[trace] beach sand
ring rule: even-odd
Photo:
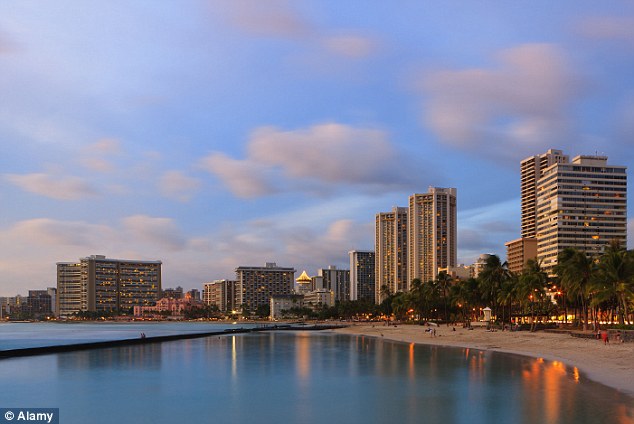
[[[455,327],[457,331],[452,331],[453,327],[441,326],[436,327],[436,338],[425,332],[426,326],[410,325],[386,326],[380,323],[355,324],[335,330],[338,333],[371,336],[401,342],[471,348],[524,355],[547,360],[559,361],[576,368],[590,379],[616,389],[634,397],[634,343],[611,343],[606,345],[600,340],[573,337],[566,333],[555,333],[519,331],[520,332],[502,331],[489,332],[483,327],[476,327],[472,330],[464,329],[460,326]]]

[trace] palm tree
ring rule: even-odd
[[[634,294],[634,257],[632,252],[627,251],[621,247],[619,242],[615,240],[610,245],[604,254],[600,257],[598,267],[599,269],[597,282],[596,286],[597,290],[596,299],[597,303],[612,298],[616,299],[617,305],[619,323],[623,325],[628,314],[628,302]]]
[[[509,322],[512,314],[512,303],[515,296],[515,292],[517,284],[517,280],[516,276],[512,273],[511,278],[503,282],[497,295],[497,301],[501,304],[502,308],[502,328],[504,331],[505,315],[505,305],[509,305]]]
[[[452,279],[451,276],[444,271],[441,271],[436,278],[436,284],[442,293],[444,313],[444,319],[445,323],[448,323],[448,316],[447,307],[448,293],[447,291]]]
[[[535,331],[536,327],[534,305],[535,301],[544,299],[545,289],[548,278],[546,273],[541,268],[541,263],[534,259],[529,259],[526,263],[522,272],[519,278],[519,284],[518,288],[520,292],[524,297],[529,299],[531,314],[531,332]]]
[[[570,298],[578,300],[581,306],[583,331],[586,331],[588,327],[588,309],[592,285],[597,276],[597,269],[596,262],[590,257],[583,252],[573,248],[567,248],[558,254],[558,262],[555,268],[555,273],[558,275],[561,286]]]
[[[497,318],[497,295],[503,283],[511,278],[511,272],[509,271],[507,262],[501,262],[500,258],[496,255],[491,255],[487,259],[484,267],[478,277],[480,290],[482,294],[483,300],[492,302],[493,309],[493,313]]]
[[[450,287],[450,292],[451,304],[456,307],[457,307],[464,321],[465,326],[470,325],[471,307],[475,306],[479,297],[477,280],[471,278],[467,280],[460,280],[454,285]]]

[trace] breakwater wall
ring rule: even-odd
[[[337,325],[273,325],[251,328],[238,328],[219,331],[195,333],[189,333],[159,336],[137,337],[139,338],[92,342],[24,348],[0,350],[0,360],[8,358],[42,355],[87,350],[139,345],[209,337],[236,334],[278,331],[316,331],[340,328],[343,326]]]

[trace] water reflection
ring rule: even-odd
[[[109,369],[160,370],[161,366],[161,354],[163,344],[158,343],[156,344],[151,344],[113,348],[101,349],[64,353],[56,355],[58,370],[76,370]]]
[[[11,383],[11,390],[3,392],[3,404],[21,404],[26,399],[38,399],[42,405],[61,407],[68,422],[291,422],[314,423],[330,422],[363,423],[403,422],[458,423],[632,423],[632,399],[585,379],[578,370],[560,363],[471,349],[447,348],[390,342],[372,338],[302,332],[281,332],[225,336],[177,342],[78,352],[32,358],[0,361],[0,378]],[[58,373],[43,372],[52,368]]]

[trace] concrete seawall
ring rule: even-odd
[[[173,335],[142,337],[137,338],[72,344],[34,347],[4,350],[0,350],[0,360],[8,358],[43,355],[77,351],[149,344],[225,335],[251,333],[273,331],[316,331],[340,328],[343,326],[335,325],[308,325],[304,326],[286,325],[274,325],[254,328],[239,328],[210,332],[178,334]]]

